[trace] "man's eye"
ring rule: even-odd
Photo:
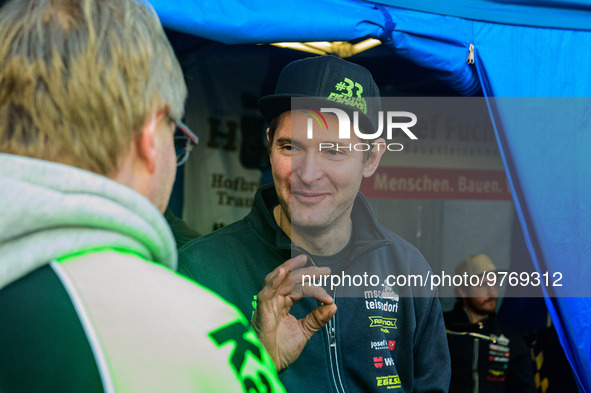
[[[330,150],[327,150],[327,154],[331,156],[336,156],[344,154],[342,153],[344,152],[334,149]]]
[[[295,147],[292,145],[285,145],[281,147],[281,149],[287,151],[291,151],[295,150]]]

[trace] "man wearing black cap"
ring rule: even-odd
[[[208,236],[193,241],[180,250],[179,271],[213,289],[232,302],[250,319],[259,337],[273,357],[287,391],[295,392],[446,392],[449,386],[450,366],[442,316],[436,293],[420,287],[395,287],[384,282],[387,276],[393,274],[426,276],[430,270],[422,255],[411,245],[377,222],[359,189],[363,178],[373,175],[385,150],[385,141],[375,134],[379,109],[379,91],[369,72],[365,68],[331,56],[323,56],[291,62],[281,73],[275,94],[262,98],[258,105],[269,124],[267,134],[274,184],[261,187],[256,194],[253,208],[247,217]],[[328,291],[306,282],[302,275],[307,272],[342,277],[377,276],[380,282],[352,282],[329,286]],[[353,118],[353,126],[345,122]]]

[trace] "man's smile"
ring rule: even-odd
[[[316,203],[321,201],[330,196],[330,193],[326,192],[308,191],[292,191],[292,195],[298,202],[303,203]]]

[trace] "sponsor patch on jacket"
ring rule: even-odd
[[[510,351],[509,347],[505,346],[498,345],[494,344],[491,343],[489,346],[490,350],[494,351],[503,352],[508,352]]]
[[[489,369],[488,372],[491,376],[497,377],[501,377],[505,375],[505,371],[503,370]]]
[[[400,303],[392,303],[385,300],[376,299],[372,299],[370,300],[365,300],[366,308],[366,309],[370,310],[382,310],[388,312],[398,312],[398,304]]]
[[[391,332],[387,329],[397,329],[396,323],[397,319],[398,318],[387,318],[380,316],[371,316],[367,318],[369,318],[371,322],[369,327],[378,327],[383,332],[387,333]]]
[[[385,350],[394,351],[395,349],[396,344],[396,340],[384,340],[380,341],[371,341],[370,344],[370,349],[379,350]]]
[[[383,367],[383,357],[373,357],[374,365],[378,369]]]
[[[510,341],[511,340],[502,334],[499,336],[497,336],[493,334],[491,334],[491,338],[494,338],[497,344],[501,346],[508,346],[510,342]]]
[[[383,350],[388,349],[388,340],[384,340],[380,341],[371,341],[370,344],[370,349],[379,350]]]
[[[390,389],[396,389],[401,388],[401,383],[400,379],[398,375],[390,375],[386,376],[376,377],[376,386],[381,388]]]
[[[383,290],[368,290],[364,291],[364,297],[367,299],[376,298],[388,300],[396,302],[400,301],[399,300],[399,295],[394,291],[392,287],[382,283]]]
[[[375,368],[380,369],[381,369],[384,365],[388,367],[394,365],[394,362],[392,357],[386,357],[381,356],[377,357],[373,357],[373,360]]]
[[[507,346],[498,344],[499,341],[509,342],[509,339],[503,336],[503,335],[499,338],[495,336],[491,335],[491,337],[495,337],[497,339],[497,343],[491,343],[489,346],[489,353],[488,351],[489,358],[489,362],[500,363],[505,365],[509,362],[510,354],[510,348]]]

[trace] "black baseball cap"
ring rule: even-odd
[[[367,132],[369,130],[376,131],[378,123],[378,113],[381,107],[379,90],[369,71],[361,66],[330,55],[313,57],[294,61],[285,66],[280,75],[274,94],[263,97],[258,101],[258,107],[267,122],[283,113],[292,109],[292,97],[306,97],[306,104],[318,108],[323,107],[328,108],[332,107],[342,109],[351,114],[358,110],[360,126]]]

